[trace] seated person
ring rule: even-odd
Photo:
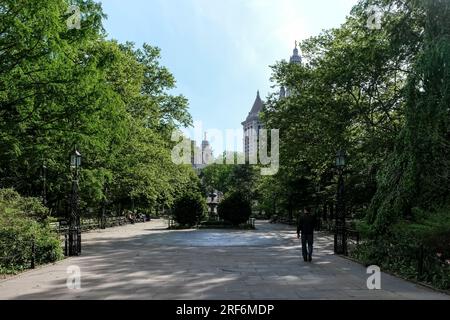
[[[128,211],[128,219],[131,224],[134,224],[135,220],[132,212],[130,211]]]

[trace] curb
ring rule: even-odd
[[[37,266],[36,267],[35,269],[30,269],[17,273],[19,274],[11,275],[12,276],[6,275],[8,277],[4,279],[0,279],[0,284],[10,281],[33,272],[41,270],[51,266],[55,266],[71,260],[78,257],[67,257],[63,259],[53,263],[45,264]]]
[[[410,279],[394,273],[390,271],[385,271],[383,270],[382,272],[389,275],[403,280],[417,285],[425,288],[429,289],[438,293],[444,294],[448,296],[450,296],[450,291],[436,288],[426,283],[421,282],[416,280]],[[356,259],[347,256],[341,255],[337,255],[337,256],[353,262],[358,264],[362,266],[366,266],[362,262]]]

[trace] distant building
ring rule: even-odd
[[[258,91],[255,101],[251,110],[244,122],[242,124],[244,131],[244,151],[246,159],[248,160],[250,155],[256,155],[258,151],[258,143],[260,131],[265,128],[260,119],[259,115],[264,107],[264,102],[262,101]],[[290,63],[301,65],[302,63],[302,58],[299,53],[297,46],[297,42],[296,40],[294,50],[292,55],[289,60],[289,64]],[[288,97],[292,94],[292,90],[281,85],[280,92],[280,99]]]
[[[194,168],[199,165],[202,164],[202,153],[201,148],[198,147],[196,141],[192,140],[191,143],[191,163]]]
[[[213,155],[212,148],[209,141],[207,140],[207,136],[205,132],[205,138],[202,142],[202,164],[208,165],[209,163],[210,165],[213,160]]]
[[[257,155],[258,142],[260,134],[260,130],[264,129],[264,126],[260,119],[259,115],[262,111],[264,107],[264,103],[261,98],[258,90],[257,95],[254,103],[252,108],[246,119],[242,124],[244,133],[244,151],[247,162],[251,154],[252,155]],[[289,60],[291,64],[295,64],[302,65],[302,58],[299,54],[299,51],[297,47],[297,41],[292,55]],[[279,95],[281,99],[288,97],[292,94],[292,89],[281,86]]]
[[[192,146],[191,147],[192,151],[191,158],[191,162],[194,169],[200,170],[206,167],[207,165],[212,163],[213,159],[213,155],[212,148],[209,141],[208,142],[207,137],[205,133],[205,139],[202,141],[201,148],[197,146],[197,145],[196,141],[191,141]]]
[[[263,125],[261,121],[259,115],[262,111],[264,107],[264,103],[261,99],[259,91],[258,90],[257,95],[254,103],[252,108],[246,119],[242,124],[244,132],[244,151],[247,162],[251,154],[252,155],[257,154],[257,150],[258,144],[257,142],[259,138],[260,130],[263,129]]]
[[[293,54],[290,58],[290,63],[293,64],[301,65],[302,63],[302,58],[299,54],[299,51],[297,47],[297,42],[295,42],[295,49],[293,50]],[[280,91],[280,99],[282,99],[291,96],[292,91],[291,90],[290,88],[286,88],[283,86],[281,86]]]

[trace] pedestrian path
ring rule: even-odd
[[[181,231],[166,231],[166,221],[155,220],[149,223],[132,225],[90,233],[83,236],[83,256],[67,259],[59,263],[31,271],[0,283],[0,299],[185,299],[192,300],[215,299],[235,300],[246,299],[281,299],[285,300],[312,299],[449,299],[448,296],[383,273],[382,278],[382,290],[367,290],[367,270],[361,265],[334,255],[332,251],[332,238],[319,234],[316,238],[316,253],[313,263],[305,263],[300,257],[300,248],[294,227],[258,222],[256,231],[195,230]],[[81,288],[74,290],[67,287],[67,270],[71,265],[79,268],[81,275]]]

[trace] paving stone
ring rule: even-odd
[[[138,224],[83,234],[83,253],[81,257],[71,258],[0,282],[0,299],[62,299],[66,300],[89,299],[129,299],[230,300],[267,299],[297,300],[304,299],[342,299],[346,300],[361,299],[450,299],[448,296],[383,273],[382,278],[382,290],[368,291],[366,283],[368,276],[364,267],[348,260],[332,255],[332,237],[319,233],[316,237],[316,249],[313,263],[305,263],[301,258],[299,241],[295,239],[295,227],[259,222],[255,231],[202,230],[174,231],[163,230],[167,222],[156,220],[145,224]],[[80,266],[81,274],[81,290],[71,290],[67,288],[67,266]]]

